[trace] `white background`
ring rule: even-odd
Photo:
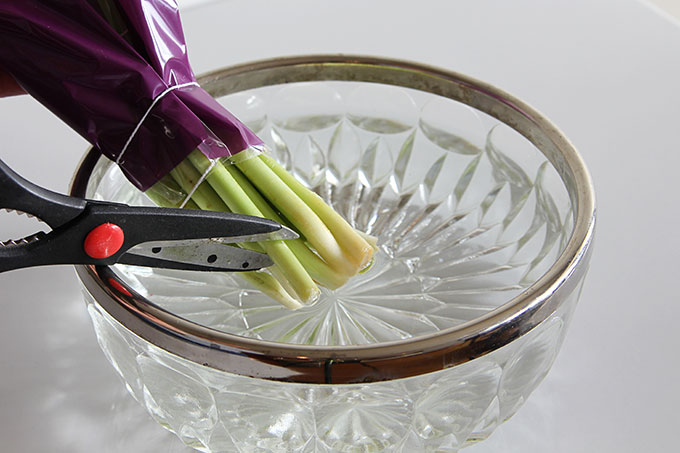
[[[515,417],[499,428],[490,439],[466,450],[471,453],[510,452],[531,453],[677,451],[680,370],[678,330],[680,302],[676,288],[680,274],[679,195],[677,179],[680,166],[680,29],[671,17],[634,0],[404,1],[232,0],[211,2],[186,10],[183,18],[194,69],[199,73],[236,63],[269,57],[308,53],[356,53],[409,59],[458,71],[492,83],[526,100],[555,122],[581,151],[596,184],[598,219],[594,256],[581,301],[564,346],[550,374]],[[131,401],[96,345],[74,273],[68,266],[16,271],[0,275],[0,434],[6,452],[188,452]],[[49,188],[66,192],[69,179],[87,144],[35,102],[25,96],[0,100],[0,157],[21,174]],[[20,218],[0,213],[0,240],[31,233]]]

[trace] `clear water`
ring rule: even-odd
[[[563,184],[545,157],[528,141],[508,127],[458,102],[408,89],[361,83],[302,83],[285,86],[264,88],[223,98],[222,102],[267,142],[270,152],[302,181],[318,193],[355,227],[379,238],[379,250],[373,267],[336,291],[324,291],[319,303],[292,312],[250,287],[235,274],[206,274],[119,266],[119,270],[136,290],[157,304],[192,321],[238,335],[289,343],[331,345],[375,343],[427,334],[474,319],[512,299],[544,273],[561,252],[572,229],[572,209]],[[94,196],[134,203],[149,203],[111,166],[103,169]]]

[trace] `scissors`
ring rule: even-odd
[[[296,233],[276,222],[267,219],[231,213],[186,209],[133,206],[119,203],[90,200],[63,195],[38,186],[20,176],[0,160],[0,208],[34,216],[49,226],[51,231],[37,233],[19,240],[0,241],[0,272],[36,266],[60,264],[109,265],[117,263],[151,267],[201,271],[252,271],[274,264],[267,255],[231,245],[242,242],[291,239],[297,237]]]

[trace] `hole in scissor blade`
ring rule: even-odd
[[[247,262],[245,262],[242,264],[242,268],[244,268],[244,269],[249,267],[249,262],[245,261]]]
[[[213,254],[207,258],[207,262],[209,263],[213,263],[217,260],[217,256]]]
[[[157,254],[161,252],[162,248],[160,247],[154,247],[151,249],[152,253]]]

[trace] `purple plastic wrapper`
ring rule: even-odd
[[[112,160],[116,161],[128,179],[141,190],[146,190],[171,170],[199,145],[202,152],[209,158],[227,157],[263,142],[194,82],[195,77],[188,61],[186,46],[176,1],[170,0],[125,0],[117,3],[130,33],[131,44],[107,21],[98,1],[91,0],[0,0],[0,66],[12,75],[22,87]]]

